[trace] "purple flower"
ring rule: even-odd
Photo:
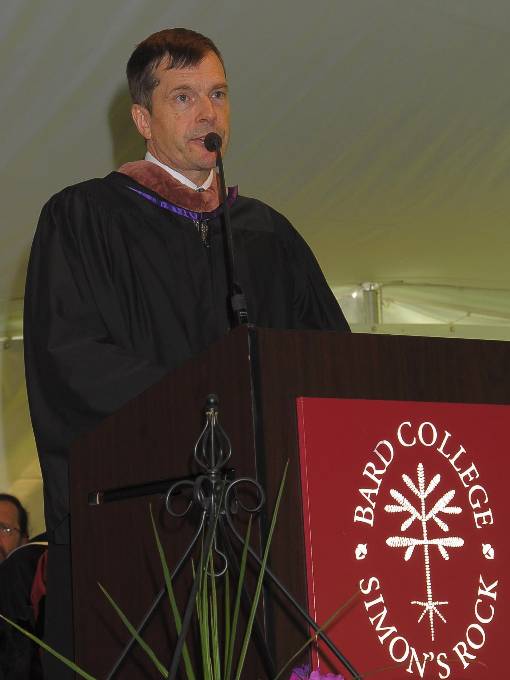
[[[321,674],[319,670],[315,670],[309,675],[309,680],[322,680],[326,679],[333,680],[345,680],[343,675],[336,675],[332,673]]]
[[[341,674],[336,675],[332,673],[322,674],[319,670],[309,671],[311,670],[309,666],[300,667],[294,668],[289,680],[345,680]]]

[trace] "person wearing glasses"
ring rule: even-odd
[[[46,587],[45,580],[45,557],[47,549],[47,541],[45,535],[40,535],[29,540],[28,514],[18,498],[6,493],[0,493],[0,613],[32,633],[41,637],[43,633],[43,620],[41,615],[44,605]],[[6,623],[0,622],[0,680],[38,680],[42,678],[42,671],[38,647],[27,638]]]
[[[28,542],[28,514],[18,498],[9,494],[3,493],[0,496],[0,562],[3,562],[12,551]]]

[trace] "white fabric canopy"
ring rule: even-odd
[[[225,165],[230,183],[239,183],[242,193],[259,197],[285,213],[309,241],[356,330],[510,339],[510,271],[508,266],[510,197],[510,96],[505,79],[510,53],[510,4],[505,0],[317,0],[310,4],[287,0],[173,0],[88,0],[5,0],[0,5],[0,109],[3,133],[0,173],[2,204],[0,236],[0,323],[3,338],[22,335],[20,316],[27,255],[40,207],[53,192],[82,179],[105,174],[124,161],[141,157],[143,149],[128,116],[129,102],[122,72],[133,46],[151,32],[167,26],[188,26],[211,36],[223,51],[232,92],[233,137]],[[20,345],[15,341],[3,355],[0,483],[32,502],[36,495],[36,471],[23,392]],[[378,324],[367,323],[364,296],[352,297],[364,281],[376,284],[379,307]]]

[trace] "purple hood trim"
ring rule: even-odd
[[[157,206],[170,211],[176,214],[194,221],[203,220],[208,220],[214,218],[222,212],[222,207],[221,205],[213,211],[201,213],[189,210],[162,199],[157,198],[134,187],[128,186],[127,188],[133,191],[139,195],[150,201]],[[238,186],[228,187],[227,202],[230,208],[238,196]]]

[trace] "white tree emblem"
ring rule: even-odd
[[[434,613],[444,622],[447,622],[437,607],[448,604],[448,601],[433,601],[429,546],[436,546],[441,556],[445,560],[449,559],[447,548],[461,547],[464,543],[463,539],[459,537],[448,536],[432,539],[428,538],[428,524],[432,519],[444,533],[449,532],[449,526],[437,515],[441,513],[448,514],[458,514],[463,511],[460,507],[448,505],[455,495],[455,490],[450,490],[442,495],[429,511],[427,508],[427,499],[440,482],[441,476],[437,473],[425,488],[425,476],[423,463],[418,463],[417,470],[418,488],[408,475],[403,474],[402,479],[411,492],[420,500],[420,506],[418,510],[405,496],[395,489],[390,489],[390,494],[398,505],[385,505],[385,511],[389,513],[396,513],[407,512],[410,516],[401,524],[401,531],[405,532],[416,521],[421,522],[422,532],[422,538],[412,538],[404,536],[392,536],[385,541],[389,547],[405,548],[404,561],[410,560],[416,547],[423,546],[426,588],[427,596],[426,601],[411,601],[411,603],[423,607],[419,622],[428,614],[432,641],[435,639],[434,618]]]

